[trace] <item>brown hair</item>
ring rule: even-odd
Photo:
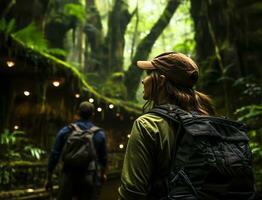
[[[159,87],[159,78],[161,74],[158,70],[150,70],[150,75],[152,78],[152,85],[150,93],[150,99],[144,104],[143,109],[144,111],[161,103],[159,97],[160,91],[164,92],[164,98],[165,103],[167,103],[174,104],[187,111],[195,111],[201,114],[206,115],[213,115],[216,113],[215,112],[211,98],[206,95],[191,88],[183,87],[174,85],[174,84],[167,79],[165,81],[165,85],[164,83],[163,87]]]

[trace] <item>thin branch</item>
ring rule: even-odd
[[[134,51],[136,40],[138,31],[139,17],[138,4],[138,0],[137,0],[136,7],[135,11],[134,12],[136,16],[135,27],[132,39],[131,46],[131,52],[130,56],[131,62],[132,62]]]

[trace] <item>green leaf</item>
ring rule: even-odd
[[[247,120],[260,116],[262,116],[262,105],[251,105],[247,106],[244,106],[240,108],[235,111],[235,114],[241,114],[241,115],[238,119],[238,120],[243,121]]]
[[[23,42],[28,46],[32,48],[36,49],[40,51],[47,51],[48,49],[48,42],[45,38],[43,32],[41,32],[33,22],[26,27],[13,34],[13,36],[17,39],[21,40]]]
[[[6,20],[3,18],[1,18],[0,21],[0,30],[1,32],[5,32],[6,28]]]
[[[7,24],[6,31],[7,34],[11,34],[14,30],[15,26],[15,19],[13,19],[15,18],[11,19],[9,23]]]
[[[70,15],[76,17],[82,24],[85,20],[86,13],[85,11],[85,7],[81,5],[77,4],[67,4],[64,6],[64,10],[65,14],[69,15],[70,17]]]

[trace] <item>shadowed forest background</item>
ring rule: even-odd
[[[135,67],[136,60],[150,59],[165,51],[182,52],[197,61],[200,71],[200,77],[196,89],[208,94],[213,98],[218,115],[224,115],[248,124],[250,143],[254,158],[254,166],[258,190],[262,190],[262,73],[262,2],[258,0],[137,0],[0,0],[0,144],[0,199],[21,199],[26,196],[30,199],[47,198],[42,188],[45,175],[47,157],[56,135],[57,130],[72,120],[75,108],[81,100],[88,100],[95,104],[97,111],[93,119],[107,132],[109,155],[109,176],[113,180],[117,180],[121,171],[121,165],[130,129],[134,119],[142,113],[141,109],[143,105],[141,79],[146,75]]]

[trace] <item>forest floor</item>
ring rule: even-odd
[[[105,183],[105,184],[102,189],[100,197],[98,200],[115,200],[117,199],[118,191],[117,191],[120,184],[120,179],[112,179]]]

